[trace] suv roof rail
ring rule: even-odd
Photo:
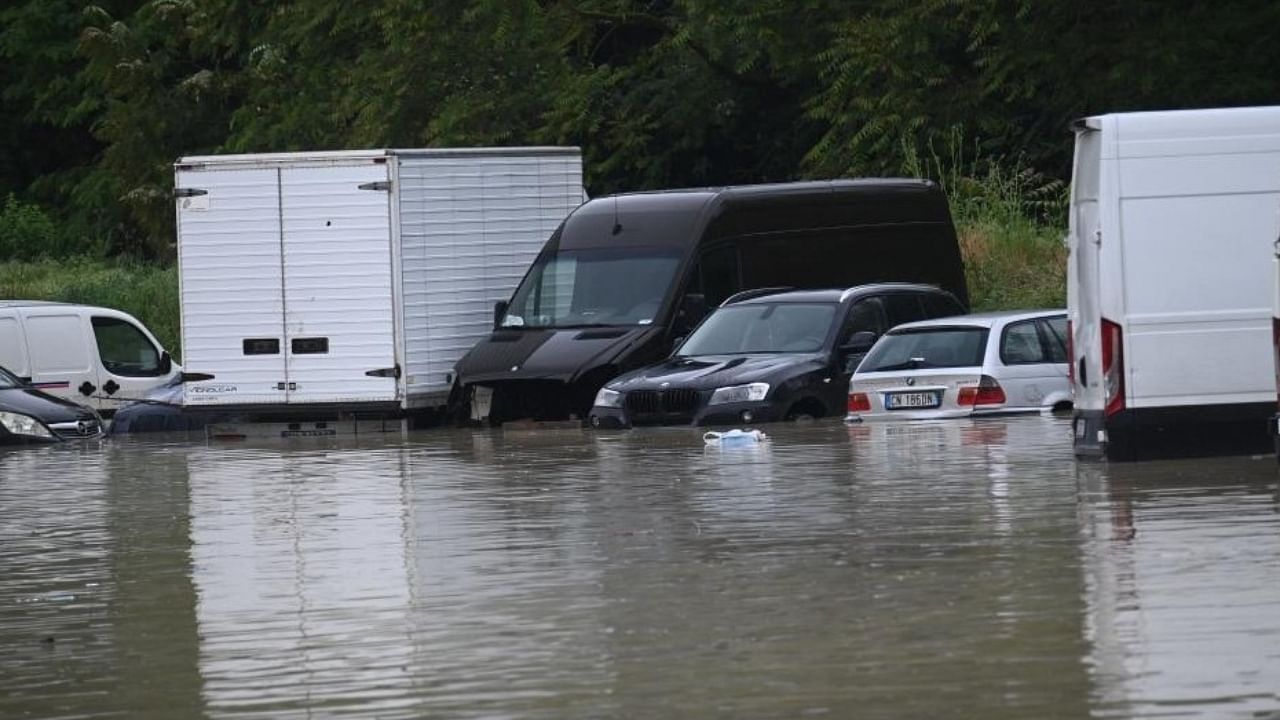
[[[721,303],[721,307],[758,297],[794,290],[795,287],[783,286],[771,287],[756,288],[738,292],[730,296]]]

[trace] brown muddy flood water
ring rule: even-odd
[[[692,430],[431,432],[387,439],[240,444],[154,441],[0,451],[0,718],[410,718],[1179,717],[1280,717],[1280,506],[1275,459],[1238,458],[1119,465],[1075,464],[1064,419],[1035,417],[941,424],[766,427],[772,441],[756,447],[711,448]]]

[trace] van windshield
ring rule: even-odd
[[[762,353],[813,353],[822,348],[831,328],[838,306],[833,303],[751,303],[720,308],[708,317],[678,350],[677,355],[685,357],[716,355]]]
[[[653,322],[672,284],[681,257],[669,248],[634,248],[563,250],[540,257],[516,291],[507,312],[500,322],[503,327],[563,328],[602,325],[647,325]]]

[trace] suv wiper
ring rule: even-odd
[[[886,366],[881,366],[865,372],[887,372],[903,370],[910,370],[919,369],[926,364],[926,358],[911,358],[904,362]]]

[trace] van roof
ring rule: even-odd
[[[10,300],[0,299],[0,308],[28,307],[37,306],[57,306],[70,305],[70,303],[51,301],[27,300]]]

